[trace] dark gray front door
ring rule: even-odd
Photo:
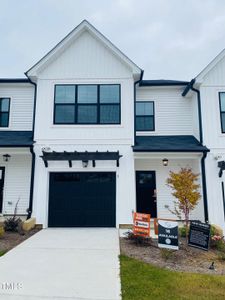
[[[2,213],[3,205],[3,197],[4,185],[5,171],[5,167],[0,167],[0,213]]]
[[[136,202],[137,212],[142,213],[147,213],[151,215],[151,218],[155,218],[157,217],[156,198],[156,186],[155,171],[137,171],[136,174]]]
[[[115,227],[116,223],[116,175],[112,172],[80,172],[72,173],[66,172],[68,173],[50,173],[49,198],[49,212],[48,225],[51,227]]]

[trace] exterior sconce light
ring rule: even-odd
[[[163,162],[163,166],[168,166],[168,159],[165,158],[161,161]]]
[[[83,160],[82,163],[83,168],[87,168],[88,164],[88,160]]]
[[[8,154],[4,154],[3,156],[3,160],[4,162],[8,162],[9,161],[11,156]]]

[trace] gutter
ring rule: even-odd
[[[32,156],[31,173],[30,191],[29,201],[29,205],[27,219],[31,218],[32,213],[33,209],[33,197],[34,183],[34,179],[35,163],[35,153],[33,149],[34,148],[33,144],[30,148],[31,156]]]
[[[207,152],[203,152],[203,155],[201,159],[201,165],[202,181],[202,186],[203,196],[204,210],[204,214],[205,222],[207,223],[209,221],[208,214],[208,206],[207,191],[206,182],[205,165],[205,160],[207,156]]]
[[[143,77],[144,71],[145,70],[141,70],[140,79],[134,82],[134,147],[136,144],[136,85],[141,82]]]
[[[36,156],[34,150],[34,145],[30,146],[30,150],[32,158],[31,171],[31,175],[30,190],[29,205],[27,219],[28,219],[32,216],[33,208],[33,196],[34,184],[34,180],[35,166]],[[34,144],[34,135],[35,125],[36,107],[37,88],[37,84],[30,79],[27,75],[26,72],[25,74],[27,77],[29,82],[33,85],[34,85],[34,100],[33,115],[32,134],[32,138]]]
[[[203,132],[202,119],[201,102],[201,98],[200,91],[197,89],[193,87],[196,81],[195,77],[194,79],[191,80],[184,90],[182,94],[183,97],[185,97],[190,90],[195,91],[193,92],[197,93],[198,108],[199,130],[199,141],[202,145],[203,143]],[[201,159],[201,164],[202,184],[203,198],[204,208],[204,212],[205,222],[207,222],[209,221],[208,214],[208,207],[207,190],[206,181],[205,164],[205,160],[207,156],[207,152],[205,150]]]

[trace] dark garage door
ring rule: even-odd
[[[50,173],[49,200],[49,214],[48,223],[49,227],[115,227],[116,195],[116,178],[115,173],[103,172],[80,172],[78,173]]]

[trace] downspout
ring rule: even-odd
[[[142,77],[143,79],[144,70],[141,70],[140,79],[134,82],[134,145],[136,145],[136,86],[140,81],[141,83]]]
[[[205,160],[207,156],[207,152],[205,150],[201,159],[201,164],[202,184],[203,197],[204,209],[204,214],[205,222],[207,222],[209,221],[208,214],[208,205],[207,192],[206,179],[205,164]],[[189,89],[190,89],[196,93],[197,94],[198,110],[199,130],[199,141],[202,145],[203,143],[203,134],[202,117],[201,102],[201,98],[200,91],[192,86],[195,84],[195,79],[192,79],[189,85],[185,90],[182,95],[185,96],[187,93]]]
[[[30,152],[32,157],[31,168],[31,173],[30,190],[29,203],[27,219],[31,218],[33,209],[33,198],[34,182],[35,164],[36,159],[34,150],[34,146],[32,145],[30,148]],[[25,74],[32,85],[34,85],[34,100],[33,115],[32,134],[32,138],[34,144],[34,137],[35,121],[36,103],[37,87],[36,83],[32,82],[29,77]]]
[[[203,198],[204,208],[204,212],[205,222],[207,222],[209,221],[208,214],[208,206],[207,193],[206,182],[205,165],[205,160],[207,156],[207,152],[203,152],[203,155],[201,159],[201,165],[202,181]]]
[[[33,195],[34,183],[34,179],[35,163],[35,153],[33,149],[34,148],[33,145],[30,147],[30,151],[32,158],[31,171],[31,175],[30,190],[29,205],[27,219],[31,218],[33,207]]]

